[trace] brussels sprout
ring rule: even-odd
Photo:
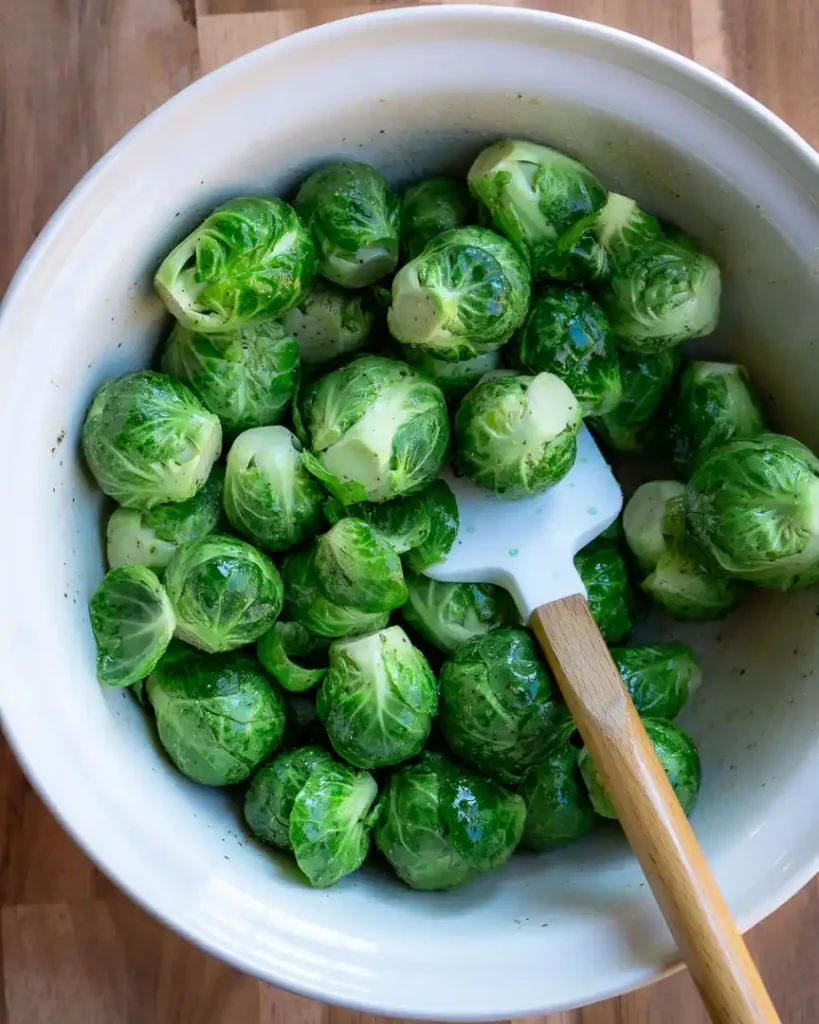
[[[326,888],[358,869],[365,860],[370,844],[371,829],[378,815],[376,782],[369,773],[355,771],[345,765],[320,763],[313,771],[295,797],[290,815],[290,840],[298,865],[313,887]]]
[[[102,491],[125,507],[147,510],[168,502],[182,502],[194,496],[204,484],[221,450],[222,434],[219,420],[205,408],[186,386],[163,374],[143,370],[130,372],[104,383],[96,393],[85,419],[82,434],[82,443],[86,461]]]
[[[765,417],[745,368],[737,363],[695,362],[689,364],[681,374],[671,411],[669,431],[672,457],[676,467],[683,476],[689,476],[695,462],[713,449],[735,439],[749,439],[765,431]]]
[[[421,489],[436,477],[447,451],[449,440],[449,420],[443,395],[437,386],[416,374],[405,364],[378,356],[363,356],[322,378],[307,390],[302,405],[301,416],[312,452],[301,455],[307,468],[344,504],[366,501],[383,501]]]
[[[656,718],[645,718],[643,724],[684,812],[690,814],[696,803],[701,783],[701,765],[699,753],[691,737],[672,723]],[[579,754],[578,763],[596,813],[606,818],[616,819],[617,815],[586,747]]]
[[[109,686],[127,686],[148,676],[169,645],[176,625],[174,613],[164,589],[154,572],[142,566],[124,566],[110,571],[104,578],[92,597],[89,605],[91,624],[97,646],[97,677],[100,682]]]
[[[521,629],[498,629],[462,643],[444,664],[440,674],[440,728],[454,754],[485,774],[501,782],[517,783],[528,767],[539,762],[555,745],[568,737],[574,729],[565,707],[558,701],[553,683],[529,633]]]
[[[736,440],[711,452],[697,464],[688,486],[686,497],[688,527],[711,564],[722,573],[766,587],[783,590],[803,588],[819,582],[819,459],[801,443],[787,436],[765,433],[752,439]]]
[[[594,812],[577,765],[577,749],[568,743],[548,754],[544,760],[528,769],[518,790],[526,805],[526,819],[520,845],[536,851],[548,851],[567,844],[586,835],[594,825]]]
[[[583,416],[600,416],[611,412],[620,403],[622,392],[619,364],[607,318],[598,304],[585,291],[561,285],[546,286],[535,296],[524,324],[513,340],[515,355],[522,368],[531,373],[549,372],[556,375],[567,384],[580,404]]]
[[[468,183],[471,191],[489,211],[496,228],[528,255],[535,278],[550,277],[570,281],[589,280],[604,276],[607,269],[605,253],[586,227],[591,226],[606,200],[606,191],[594,175],[581,163],[558,151],[526,141],[504,140],[483,149],[468,172]]]
[[[679,643],[666,643],[647,646],[612,647],[610,652],[637,711],[641,716],[671,720],[681,713],[694,691],[700,686],[702,679],[701,666],[690,647]]]
[[[402,346],[403,356],[409,364],[438,385],[447,400],[451,402],[459,400],[485,375],[498,369],[501,364],[500,350],[495,350],[478,355],[473,358],[455,362],[439,359],[420,348],[412,346]]]
[[[276,321],[267,320],[242,329],[206,334],[194,332],[177,324],[167,341],[161,357],[161,370],[184,382],[211,412],[218,416],[224,429],[233,433],[255,427],[279,423],[285,416],[296,389],[299,369],[299,350],[295,339]]]
[[[245,821],[254,835],[263,841],[284,850],[292,850],[290,835],[290,817],[297,796],[314,770],[321,765],[333,765],[333,758],[325,751],[313,745],[279,754],[255,773],[246,792],[243,809]]]
[[[459,528],[459,513],[456,499],[449,486],[444,480],[436,480],[415,496],[427,518],[430,527],[423,539],[404,555],[404,564],[412,572],[419,573],[443,560],[450,551],[456,540]]]
[[[529,304],[531,280],[525,261],[510,242],[493,232],[481,227],[464,227],[445,232],[432,240],[418,257],[402,267],[393,280],[391,306],[388,312],[388,326],[393,337],[403,344],[416,346],[436,358],[454,362],[466,360],[500,347],[522,323]]]
[[[721,285],[719,268],[711,258],[697,251],[691,246],[665,236],[648,242],[633,261],[614,273],[601,292],[602,305],[608,314],[619,348],[645,355],[655,355],[692,338],[705,336],[715,329],[719,315]]]
[[[183,326],[199,332],[216,332],[241,328],[262,319],[279,316],[295,305],[310,286],[316,271],[316,251],[307,228],[293,208],[279,198],[239,197],[230,200],[215,210],[165,258],[156,275],[153,283],[168,309]]]
[[[607,643],[612,644],[624,640],[633,628],[633,610],[634,602],[629,583],[626,563],[614,545],[599,539],[577,553],[574,560],[575,566],[587,591],[587,598],[590,612]]]
[[[520,625],[520,616],[510,595],[500,587],[490,584],[440,582],[428,576],[407,576],[408,600],[401,610],[404,620],[425,640],[446,654],[451,654],[462,643],[501,627]]]
[[[310,653],[312,648],[293,643],[294,632],[305,637],[311,636],[305,627],[298,623],[286,622],[276,622],[257,642],[257,655],[264,668],[268,671],[284,690],[294,693],[303,692],[314,688],[322,681],[328,668],[306,668],[294,662],[291,657]]]
[[[364,347],[370,338],[375,320],[375,303],[368,293],[351,293],[328,282],[317,281],[311,290],[282,319],[283,329],[296,339],[302,362],[307,365],[314,366],[334,361]]]
[[[643,450],[654,441],[656,415],[664,398],[671,386],[681,361],[679,349],[671,349],[656,355],[639,355],[623,351],[619,353],[620,372],[623,392],[621,401],[616,408],[604,415],[590,419],[589,424],[609,447],[619,452],[634,452]]]
[[[554,374],[541,373],[536,376],[508,375],[484,378],[462,401],[454,421],[456,457],[461,472],[478,486],[493,492],[504,499],[515,500],[546,491],[564,477],[574,465],[577,449],[577,437],[581,423],[581,408],[568,386]]]
[[[464,182],[443,178],[431,178],[412,186],[405,192],[402,200],[401,233],[402,247],[406,260],[412,260],[419,256],[428,243],[443,232],[467,225],[475,220],[476,212],[474,203]]]
[[[204,486],[189,500],[157,506],[149,511],[121,508],[116,508],[109,518],[107,526],[107,558],[111,569],[127,565],[141,565],[159,572],[165,568],[175,552],[181,545],[208,535],[216,530],[222,514],[222,498],[224,471],[216,465]]]
[[[602,209],[593,223],[592,229],[594,237],[605,254],[606,273],[600,277],[621,272],[640,255],[642,251],[649,243],[661,238],[663,233],[659,221],[654,217],[643,212],[635,201],[625,196],[610,192]],[[581,232],[589,232],[582,222],[579,226]],[[566,240],[576,244],[571,236]]]
[[[660,480],[645,483],[638,487],[627,502],[622,517],[623,528],[626,541],[640,568],[646,571],[653,569],[668,549],[670,540],[680,540],[685,530],[683,500],[686,490],[685,485],[677,481]]]
[[[233,785],[247,778],[279,745],[285,729],[285,711],[282,698],[253,658],[243,653],[207,655],[176,643],[169,649],[147,680],[147,695],[154,709],[160,740],[171,760],[182,773],[200,784],[215,786]]]
[[[371,284],[392,272],[398,262],[400,214],[400,200],[388,183],[374,168],[362,163],[332,163],[311,174],[299,188],[294,205],[310,227],[319,255],[319,273],[330,281],[347,288],[359,288]]]
[[[384,792],[381,812],[375,828],[376,844],[403,882],[417,890],[448,890],[506,863],[520,840],[525,818],[525,807],[522,798],[460,767],[441,755],[426,752],[419,763],[403,767],[392,775]]]
[[[315,535],[323,524],[321,506],[325,493],[318,481],[306,470],[300,458],[301,444],[284,426],[269,426],[251,429],[239,435],[228,453],[224,492],[224,506],[227,517],[236,531],[264,549],[274,552],[285,550]]]
[[[268,557],[244,542],[231,537],[214,534],[182,546],[168,564],[164,579],[166,589],[177,618],[176,636],[209,653],[231,650],[253,642],[272,626],[281,609],[283,594],[281,577]]]
[[[401,627],[393,626],[370,635],[333,642],[330,648],[330,665],[317,698],[317,711],[335,750],[347,762],[361,768],[378,768],[396,764],[418,754],[428,739],[433,717],[437,713],[438,697],[436,680],[422,653],[413,646]]]

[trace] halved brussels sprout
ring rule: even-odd
[[[657,433],[656,418],[662,402],[671,387],[681,361],[680,349],[671,349],[655,355],[641,355],[623,351],[619,352],[619,362],[622,387],[622,399],[614,409],[603,415],[589,419],[589,425],[610,448],[622,452],[637,452],[651,446]]]
[[[109,686],[127,686],[148,676],[164,653],[172,638],[176,624],[174,612],[164,588],[153,571],[141,566],[124,566],[110,571],[103,579],[90,601],[90,619],[97,646],[97,677],[100,682]]]
[[[582,164],[563,153],[528,141],[502,140],[484,149],[477,157],[468,174],[469,189],[488,210],[497,229],[528,255],[535,278],[549,277],[570,281],[592,280],[605,276],[607,265],[605,253],[589,231],[606,200],[606,191],[594,175]]]
[[[508,240],[485,228],[465,227],[445,232],[432,240],[418,257],[402,267],[393,280],[391,306],[388,312],[388,326],[393,337],[402,344],[415,346],[436,358],[454,362],[466,360],[500,347],[522,323],[529,305],[531,278],[525,260]]]
[[[568,738],[574,728],[567,711],[559,700],[550,675],[528,632],[521,629],[499,629],[460,644],[444,664],[440,674],[440,712],[438,724],[453,753],[485,774],[501,782],[517,783],[529,766],[537,763],[557,744]]]
[[[296,798],[315,769],[321,765],[333,765],[333,759],[326,751],[314,746],[307,746],[279,754],[256,771],[246,792],[243,808],[244,818],[252,833],[261,840],[284,850],[292,850],[290,835],[290,817]]]
[[[443,232],[475,222],[477,210],[468,189],[463,182],[446,178],[430,178],[407,189],[402,199],[401,242],[405,260],[411,260],[419,256],[427,244]]]
[[[155,287],[169,310],[183,326],[198,332],[218,332],[243,327],[262,319],[279,316],[295,305],[310,286],[316,271],[316,250],[307,228],[293,208],[280,199],[249,196],[231,199],[214,211],[166,257],[155,276]]]
[[[516,500],[546,491],[562,479],[574,465],[577,451],[577,438],[582,418],[580,405],[567,385],[554,374],[541,373],[536,376],[502,375],[485,377],[463,400],[455,416],[454,427],[457,463],[461,471],[474,483],[505,499]]]
[[[516,360],[525,371],[535,374],[545,372],[556,375],[566,383],[580,404],[583,416],[599,416],[609,413],[619,405],[623,393],[618,359],[609,323],[602,309],[586,291],[562,285],[550,285],[535,295],[525,322],[514,338],[512,344]]]
[[[128,565],[141,565],[159,572],[165,568],[178,547],[215,531],[221,518],[224,471],[215,465],[202,489],[193,497],[185,501],[160,505],[148,511],[122,508],[116,508],[109,518],[107,526],[107,557],[110,569]]]
[[[415,648],[399,625],[372,634],[334,642],[330,648],[330,665],[317,698],[317,709],[334,749],[347,762],[361,768],[374,768],[394,765],[417,755],[426,743],[438,705],[438,690],[435,678],[423,654]]]
[[[301,455],[307,467],[344,505],[364,501],[385,501],[423,488],[436,477],[447,451],[450,431],[448,415],[443,395],[437,386],[415,373],[405,364],[377,356],[363,356],[322,378],[308,389],[301,405],[301,419],[312,450]]]
[[[689,476],[695,462],[713,449],[736,439],[751,438],[765,431],[765,417],[746,370],[743,366],[731,363],[693,361],[687,366],[680,376],[671,412],[669,429],[672,457],[676,468],[685,476]]]
[[[295,338],[304,365],[314,366],[335,361],[364,347],[370,338],[375,320],[375,302],[367,292],[352,293],[330,283],[319,280],[307,294],[282,319],[283,329]]]
[[[804,588],[819,581],[819,459],[799,441],[783,435],[764,433],[752,439],[736,440],[711,452],[696,466],[686,491],[687,525],[709,561],[719,571],[735,579],[746,580],[759,586],[783,590]]]
[[[102,491],[124,507],[148,510],[165,503],[187,501],[201,489],[221,451],[222,433],[218,418],[207,410],[186,386],[166,375],[139,369],[107,381],[97,391],[85,419],[82,434],[83,451],[89,467]]]
[[[177,618],[176,636],[209,653],[232,650],[255,641],[272,626],[282,606],[283,592],[281,577],[270,559],[252,546],[235,538],[214,534],[182,546],[168,564],[164,579],[166,589]]]
[[[403,358],[413,367],[437,384],[449,402],[459,401],[484,375],[501,368],[501,351],[496,349],[468,359],[456,362],[439,359],[420,348],[412,346],[401,346]]]
[[[285,417],[296,389],[299,370],[299,352],[297,342],[277,321],[268,320],[240,329],[207,334],[194,332],[177,323],[168,339],[161,357],[161,370],[189,386],[206,407],[219,418],[224,429],[233,433],[255,427],[277,423]]]
[[[181,772],[198,783],[213,786],[233,785],[246,779],[280,744],[285,728],[285,710],[281,696],[253,658],[239,652],[221,655],[207,655],[180,644],[173,644],[147,680],[147,695],[154,709],[159,737],[169,757]]]
[[[679,481],[659,480],[645,483],[639,486],[626,503],[622,517],[622,521],[625,539],[640,568],[646,571],[654,569],[668,548],[670,540],[680,540],[685,531],[683,499],[686,491],[685,485]]]
[[[701,784],[701,762],[697,748],[690,736],[672,723],[656,718],[645,718],[643,724],[684,812],[690,814],[696,803]],[[617,815],[587,749],[583,747],[577,759],[595,812],[605,818],[616,819]]]
[[[368,772],[355,771],[345,765],[323,762],[317,765],[295,797],[290,815],[290,842],[298,865],[314,888],[326,888],[358,869],[364,861],[369,850],[371,830],[379,812],[376,782]]]
[[[228,453],[224,492],[224,507],[228,519],[235,530],[262,548],[272,552],[285,550],[315,535],[323,524],[321,505],[326,493],[318,482],[305,468],[300,457],[301,445],[297,438],[283,426],[269,426],[248,430],[238,436]]]
[[[702,683],[702,669],[691,648],[681,643],[664,643],[646,646],[612,647],[610,652],[627,690],[640,716],[673,720],[682,712],[690,697]]]
[[[423,575],[411,576],[407,576],[408,600],[401,610],[404,620],[425,640],[447,655],[453,653],[462,643],[501,627],[520,625],[520,616],[510,594],[501,587],[490,584],[454,583],[437,581]]]
[[[587,598],[590,612],[607,643],[612,644],[624,640],[632,630],[634,601],[629,582],[626,563],[614,544],[599,538],[575,555],[574,564],[587,591]]]
[[[526,819],[521,842],[521,846],[537,851],[548,851],[565,845],[588,834],[594,825],[594,811],[577,764],[577,748],[567,743],[547,755],[544,760],[528,769],[518,790],[526,805]]]
[[[309,655],[323,646],[320,638],[314,637],[301,623],[277,621],[273,627],[261,636],[257,643],[256,651],[260,662],[286,692],[300,693],[314,688],[322,681],[327,672],[327,667],[315,668],[305,667],[292,660],[293,657]]]
[[[319,254],[319,273],[330,281],[347,288],[362,288],[393,272],[398,262],[400,217],[400,200],[387,181],[371,166],[361,163],[332,163],[316,171],[301,184],[293,204],[310,228]]]
[[[425,752],[419,763],[403,767],[391,776],[383,796],[381,812],[375,828],[376,845],[389,862],[400,879],[415,890],[449,890],[506,863],[520,840],[525,818],[525,807],[522,798],[460,767],[441,755]]]

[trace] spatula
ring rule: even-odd
[[[773,1024],[780,1021],[688,822],[671,787],[588,608],[584,590],[572,557],[614,521],[622,507],[622,493],[609,467],[584,426],[579,436],[577,461],[568,475],[546,494],[506,503],[451,474],[447,476],[458,502],[461,527],[447,560],[428,569],[426,574],[437,580],[496,583],[510,590],[525,621],[529,621],[610,796],[627,839],[637,857],[713,1021],[717,1024]]]

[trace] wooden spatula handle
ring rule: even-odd
[[[574,596],[537,608],[530,622],[559,684],[567,704],[606,787],[627,838],[640,863],[670,929],[715,1024],[778,1024],[777,1013],[719,890],[688,821],[670,785],[583,597]]]

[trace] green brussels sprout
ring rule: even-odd
[[[610,652],[626,688],[640,716],[673,720],[682,712],[690,697],[702,683],[702,669],[691,648],[681,643],[662,643],[646,646],[612,647]]]
[[[474,203],[464,182],[445,178],[430,178],[407,189],[402,199],[401,220],[401,237],[402,247],[406,260],[412,260],[419,256],[428,243],[443,232],[468,225],[475,220],[476,212]]]
[[[304,452],[302,458],[307,468],[345,505],[365,501],[381,502],[421,489],[437,476],[447,451],[450,431],[448,415],[443,395],[438,387],[415,373],[405,364],[377,356],[363,356],[320,379],[306,391],[301,407],[301,419],[310,442],[310,452]]]
[[[82,434],[82,446],[87,463],[101,490],[124,507],[149,510],[160,504],[187,501],[201,489],[221,451],[222,433],[218,418],[208,411],[185,385],[163,374],[139,369],[103,383],[96,393],[85,419]]]
[[[317,765],[295,797],[290,814],[290,842],[298,865],[314,888],[326,888],[358,869],[365,860],[369,847],[372,827],[379,813],[376,782],[368,772],[359,772],[345,765],[323,762]]]
[[[181,545],[208,535],[216,530],[221,518],[224,472],[221,467],[215,466],[203,487],[191,499],[160,505],[148,511],[122,508],[116,508],[109,518],[107,526],[107,558],[111,569],[129,565],[140,565],[161,572]]]
[[[567,384],[580,404],[583,416],[603,416],[618,406],[622,397],[622,385],[618,359],[608,321],[602,309],[585,291],[562,285],[551,285],[544,288],[534,298],[525,322],[512,341],[516,360],[525,371],[535,374],[545,372],[556,375]]]
[[[501,362],[501,352],[496,349],[468,359],[456,362],[439,359],[420,348],[412,346],[401,346],[403,358],[412,366],[435,383],[441,390],[448,401],[453,402],[459,401],[482,377],[500,368]]]
[[[174,612],[164,588],[154,572],[148,568],[132,565],[113,569],[103,579],[90,601],[90,619],[97,646],[97,677],[100,682],[109,686],[128,686],[148,676],[164,653],[173,636],[176,623]]]
[[[433,716],[437,713],[438,695],[436,680],[424,656],[410,641],[401,627],[392,626],[378,632],[355,638],[336,641],[329,647],[330,666],[317,697],[317,711],[334,749],[347,762],[361,768],[375,768],[393,765],[418,755],[429,737]]]
[[[209,653],[232,650],[255,641],[272,626],[282,606],[283,592],[281,577],[270,559],[247,543],[231,537],[214,534],[181,546],[167,566],[164,579],[166,589],[177,618],[176,636]]]
[[[623,641],[632,630],[634,601],[629,582],[626,563],[614,544],[597,539],[575,555],[574,563],[587,592],[588,603],[591,614],[606,642],[610,644]]]
[[[805,588],[819,582],[819,460],[806,446],[787,436],[765,433],[751,439],[735,440],[711,452],[696,465],[686,491],[687,525],[710,563],[723,574],[764,587],[782,590]]]
[[[695,361],[690,363],[680,376],[670,414],[669,431],[672,457],[677,470],[686,477],[690,475],[695,462],[713,449],[736,439],[749,439],[765,431],[765,417],[746,370],[739,364]]]
[[[284,850],[292,850],[290,835],[290,817],[297,796],[314,770],[321,765],[333,765],[333,759],[326,751],[314,746],[308,746],[282,753],[257,769],[246,792],[243,808],[244,818],[252,833],[263,841]]]
[[[488,210],[497,229],[528,255],[534,278],[550,277],[568,281],[593,280],[605,275],[607,264],[604,252],[585,226],[591,226],[606,201],[606,191],[599,181],[583,164],[556,150],[527,141],[502,140],[486,148],[478,155],[468,174],[469,189]]]
[[[314,688],[322,681],[327,671],[327,667],[317,668],[304,667],[293,661],[293,657],[311,654],[317,647],[307,629],[299,623],[279,621],[258,639],[256,648],[258,660],[286,692],[300,693]]]
[[[684,812],[690,814],[696,803],[701,783],[701,763],[697,748],[690,736],[672,723],[656,718],[645,718],[643,724],[661,763]],[[603,817],[617,820],[617,815],[587,748],[583,747],[578,757],[578,763],[595,812]]]
[[[601,265],[605,263],[606,271],[598,276],[602,277],[621,272],[640,256],[642,251],[649,243],[661,238],[663,234],[659,221],[654,217],[642,211],[635,201],[625,196],[610,192],[602,209],[592,224],[592,233],[605,255],[605,260],[600,259]],[[578,225],[579,232],[588,235],[588,229],[582,223]],[[567,240],[575,245],[579,240],[570,235]]]
[[[708,335],[715,329],[719,316],[721,284],[719,267],[711,258],[695,250],[692,245],[664,236],[647,243],[636,258],[615,273],[601,291],[601,302],[607,313],[619,348],[645,355],[655,355],[690,339]]]
[[[309,231],[293,208],[279,198],[250,197],[233,198],[214,211],[164,259],[154,279],[156,290],[173,316],[185,327],[203,333],[237,329],[266,318],[279,316],[295,305],[310,286],[316,271],[317,255]]]
[[[621,452],[635,452],[643,450],[651,445],[657,432],[656,427],[657,414],[663,400],[670,389],[680,364],[681,358],[679,349],[671,349],[655,355],[640,355],[624,351],[618,352],[622,387],[622,398],[616,408],[601,416],[590,419],[589,424],[595,432],[611,449]]]
[[[422,491],[415,495],[415,499],[423,511],[429,524],[429,528],[422,540],[405,553],[403,560],[406,567],[411,572],[420,573],[433,565],[443,561],[452,548],[456,540],[459,528],[459,514],[457,502],[451,489],[445,481],[439,479],[434,481]]]
[[[319,254],[319,273],[330,281],[347,288],[362,288],[393,272],[397,264],[399,248],[400,200],[387,181],[371,166],[361,163],[332,163],[316,171],[301,184],[293,204],[310,228]]]
[[[171,760],[181,772],[198,783],[213,786],[227,786],[243,781],[277,748],[284,734],[285,708],[279,692],[261,670],[254,658],[242,653],[207,655],[180,644],[171,646],[147,680],[147,693],[154,710],[160,741]]]
[[[541,852],[548,851],[567,844],[588,834],[594,823],[594,811],[577,765],[577,748],[567,743],[546,756],[540,763],[529,768],[524,775],[518,791],[526,804],[526,818],[521,843],[522,847]]]
[[[464,227],[445,232],[434,238],[420,255],[400,269],[392,283],[392,304],[388,311],[388,327],[393,337],[402,344],[414,346],[439,359],[454,362],[466,360],[498,348],[508,340],[524,319],[530,299],[531,281],[526,262],[509,241],[484,227]]]
[[[402,881],[415,890],[446,890],[454,888],[506,863],[520,840],[525,818],[525,806],[521,797],[462,768],[441,755],[425,752],[419,763],[404,766],[392,775],[384,792],[381,810],[375,829],[375,843]]]
[[[554,685],[529,633],[521,629],[499,629],[470,639],[457,647],[441,669],[439,727],[454,754],[498,782],[516,783],[530,766],[539,762],[554,746],[575,730],[567,711],[557,698]]]
[[[168,339],[161,356],[161,370],[186,384],[209,410],[217,416],[225,430],[234,433],[255,427],[276,424],[285,417],[296,389],[299,371],[299,349],[296,341],[277,321],[268,320],[237,330],[206,334],[194,332],[177,323]]]
[[[405,622],[413,628],[421,638],[434,646],[445,654],[452,654],[462,643],[502,627],[520,625],[520,616],[510,594],[498,585],[442,582],[423,575],[411,575],[407,578],[408,600],[400,611]]]
[[[685,530],[683,501],[686,491],[685,485],[679,481],[659,480],[645,483],[639,486],[626,503],[622,517],[623,530],[626,542],[640,568],[647,572],[654,568],[668,549],[669,541],[681,539]]]
[[[352,293],[328,282],[318,280],[307,294],[281,319],[284,330],[296,339],[302,362],[312,367],[335,361],[364,347],[370,339],[375,321],[375,302],[367,292]]]
[[[272,552],[285,550],[315,535],[324,523],[321,507],[325,492],[319,483],[305,468],[300,457],[301,445],[297,438],[283,426],[266,426],[245,431],[236,438],[228,454],[224,490],[224,507],[228,520],[237,532],[262,548]]]
[[[473,388],[462,401],[454,420],[456,460],[461,472],[478,486],[509,500],[516,500],[546,491],[560,481],[574,465],[582,416],[580,405],[567,385],[554,374],[542,373],[535,376],[511,375],[488,376]]]

